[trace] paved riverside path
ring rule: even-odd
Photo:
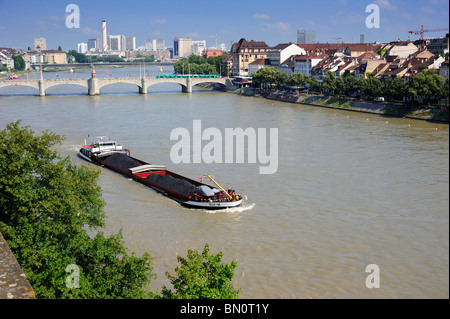
[[[20,266],[9,247],[2,234],[0,232],[0,299],[35,299],[35,294],[32,287],[26,278]]]

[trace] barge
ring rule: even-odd
[[[114,141],[103,136],[98,137],[96,141],[81,147],[78,154],[82,159],[111,170],[146,186],[188,208],[214,210],[231,208],[241,206],[243,198],[240,194],[236,194],[235,190],[231,188],[226,190],[221,186],[209,175],[203,175],[216,185],[212,186],[202,183],[168,170],[165,166],[159,165],[151,164],[139,159],[132,157],[129,149],[124,149],[121,145]]]

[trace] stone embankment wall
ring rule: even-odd
[[[285,102],[323,107],[350,111],[367,113],[424,120],[445,123],[449,123],[448,118],[448,110],[441,113],[439,108],[429,108],[423,107],[413,109],[405,105],[392,103],[378,102],[361,101],[353,99],[321,96],[300,94],[281,92],[267,91],[256,89],[247,88],[238,93],[244,96],[260,96],[268,99]]]
[[[35,294],[31,285],[28,281],[20,266],[9,247],[2,234],[0,232],[0,299],[35,299]]]

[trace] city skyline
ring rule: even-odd
[[[208,48],[224,42],[229,50],[232,42],[237,42],[241,38],[258,41],[265,41],[270,47],[282,42],[297,42],[297,29],[315,30],[317,42],[337,42],[358,43],[363,33],[366,42],[387,42],[396,40],[419,39],[418,35],[410,35],[407,30],[419,30],[422,24],[427,28],[448,28],[449,10],[449,2],[445,0],[415,1],[376,0],[372,1],[342,0],[310,2],[285,0],[274,8],[273,3],[266,0],[259,1],[257,5],[250,3],[227,2],[221,5],[202,0],[198,0],[188,4],[178,0],[174,0],[169,5],[158,2],[133,3],[130,7],[119,1],[103,1],[89,2],[84,0],[73,2],[80,8],[80,28],[66,28],[66,7],[69,3],[53,0],[40,3],[19,0],[12,2],[0,2],[0,11],[14,13],[5,15],[0,22],[0,46],[22,49],[33,47],[35,38],[45,38],[49,49],[56,49],[59,45],[64,50],[77,49],[77,44],[92,38],[102,38],[101,27],[102,20],[107,21],[108,35],[123,35],[129,37],[136,37],[136,47],[144,45],[145,41],[151,39],[163,39],[170,48],[175,37],[189,37],[195,40],[206,40]],[[376,4],[380,10],[380,28],[370,28],[366,27],[366,18],[371,14],[366,12],[366,7],[371,4]],[[429,32],[424,36],[445,36],[445,32]]]

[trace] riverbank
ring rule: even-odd
[[[348,111],[376,114],[384,116],[407,118],[443,123],[449,123],[449,112],[448,108],[443,109],[430,107],[413,108],[399,103],[373,102],[368,102],[350,98],[342,98],[314,95],[301,94],[272,91],[267,91],[256,89],[246,88],[235,91],[238,94],[245,96],[255,96],[277,101],[323,107]]]

